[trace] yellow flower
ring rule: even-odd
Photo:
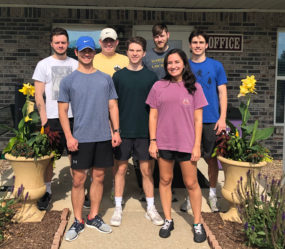
[[[249,93],[248,87],[247,89],[244,85],[241,85],[240,88],[240,93],[238,94],[238,98],[242,96],[244,96],[248,93]]]
[[[236,132],[235,136],[238,137],[239,137],[239,133],[237,129]]]
[[[29,83],[25,84],[24,82],[23,87],[23,88],[18,91],[21,92],[25,95],[34,96],[35,90],[34,86],[33,86]]]
[[[34,105],[35,103],[31,101],[27,101],[27,115],[28,115],[34,111]]]
[[[242,85],[246,88],[247,88],[249,92],[254,93],[255,93],[255,82],[256,84],[255,76],[253,75],[249,77],[248,75],[246,78],[247,79],[243,79],[241,80],[243,84]]]
[[[44,127],[42,125],[41,129],[40,134],[44,134]]]
[[[1,206],[3,209],[6,205],[6,202],[4,200],[1,204]]]
[[[31,121],[32,119],[28,116],[25,117],[25,122]]]

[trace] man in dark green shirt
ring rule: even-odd
[[[163,225],[164,221],[158,213],[154,205],[154,189],[152,171],[150,163],[151,158],[148,151],[149,145],[149,131],[148,127],[149,113],[149,108],[145,103],[148,94],[153,85],[158,79],[155,73],[143,66],[142,60],[145,55],[146,45],[145,39],[141,37],[135,37],[127,40],[127,55],[130,61],[128,66],[117,72],[113,75],[113,79],[118,96],[118,100],[120,124],[120,133],[122,140],[122,144],[115,149],[115,158],[117,161],[118,169],[115,176],[115,203],[116,207],[113,215],[111,219],[110,224],[114,226],[120,226],[122,218],[122,199],[125,183],[125,176],[129,158],[133,155],[139,160],[142,176],[143,188],[146,196],[147,206],[145,217],[151,221],[156,225]]]

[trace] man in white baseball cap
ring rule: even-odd
[[[118,36],[117,38],[117,34],[115,30],[111,28],[106,28],[102,30],[100,34],[100,40],[103,41],[107,38],[110,38],[114,40],[117,40]]]
[[[118,37],[116,32],[114,29],[110,28],[106,28],[101,31],[99,42],[102,50],[101,53],[96,54],[93,61],[93,66],[97,69],[103,72],[108,74],[112,77],[115,72],[129,65],[129,60],[127,56],[117,53],[116,54],[116,49],[119,43]]]

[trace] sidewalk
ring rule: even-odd
[[[160,227],[154,225],[144,217],[145,211],[145,203],[139,201],[140,194],[140,190],[137,183],[135,171],[130,163],[128,173],[126,177],[126,182],[124,198],[126,203],[123,209],[123,214],[122,225],[119,227],[112,227],[113,231],[111,234],[103,234],[94,229],[86,228],[84,232],[80,234],[77,240],[70,242],[63,240],[60,249],[67,249],[93,248],[100,249],[157,249],[206,249],[210,248],[207,241],[200,244],[194,243],[192,230],[193,218],[191,211],[187,214],[180,211],[179,208],[185,197],[185,190],[180,188],[174,189],[178,202],[173,203],[172,208],[172,213],[175,225],[175,229],[172,232],[170,237],[166,239],[162,239],[158,235]],[[69,162],[67,157],[63,157],[56,163],[52,185],[53,195],[53,203],[52,210],[61,210],[68,207],[71,211],[71,215],[67,230],[73,222],[74,218],[72,211],[71,198],[71,179],[69,171]],[[112,182],[111,171],[108,170],[105,180],[103,199],[101,205],[100,212],[105,222],[109,224],[112,215],[114,210],[114,207],[110,199],[110,195]],[[210,212],[209,206],[207,205],[205,196],[208,196],[208,189],[202,189],[203,194],[202,207],[202,211],[206,212]],[[161,215],[163,216],[162,208],[160,203],[158,189],[155,189],[155,200],[156,206]],[[203,174],[207,177],[207,166],[202,158],[198,163],[198,167]],[[220,191],[220,183],[223,182],[223,171],[220,171],[219,176],[218,196],[221,196]],[[83,217],[87,216],[89,209],[83,209]]]

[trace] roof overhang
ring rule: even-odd
[[[0,7],[26,7],[49,8],[57,8],[98,9],[145,10],[173,11],[190,12],[221,12],[219,11],[228,12],[285,12],[285,0],[250,0],[252,1],[244,0],[235,1],[225,0],[182,0],[178,1],[168,0],[142,0],[138,1],[118,0],[114,1],[98,0],[56,0],[13,0],[11,4],[11,0],[1,0]]]

